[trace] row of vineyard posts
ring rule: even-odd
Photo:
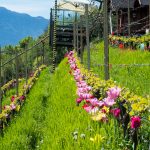
[[[46,36],[38,42],[29,48],[28,45],[25,41],[21,43],[22,47],[16,46],[14,49],[13,53],[10,53],[10,51],[3,50],[0,46],[0,115],[2,112],[3,108],[3,104],[2,104],[5,91],[2,89],[3,85],[8,83],[8,81],[14,80],[15,85],[14,88],[16,88],[16,93],[15,91],[16,96],[19,96],[19,79],[24,79],[25,81],[24,85],[27,85],[29,77],[31,77],[36,69],[40,70],[39,69],[40,65],[44,65],[42,64],[48,65],[51,63],[49,57],[51,55],[49,50],[49,46],[47,47],[48,44],[47,43],[49,35],[47,36]],[[7,73],[5,69],[9,64],[10,66],[13,71],[10,76],[6,78]],[[6,53],[11,57],[4,62],[3,63],[3,59],[2,59]],[[0,130],[2,129],[2,125],[0,120]],[[15,74],[12,73],[15,72]]]
[[[95,18],[95,22],[92,22],[93,21],[90,17],[90,15],[94,12],[89,12],[89,5],[87,4],[83,5],[85,6],[85,14],[80,16],[80,18],[81,19],[77,20],[76,16],[75,19],[73,27],[73,44],[74,50],[79,54],[77,55],[81,58],[81,62],[83,62],[83,56],[84,46],[86,46],[87,52],[87,67],[89,71],[91,67],[91,65],[90,60],[91,62],[90,55],[90,37],[93,30],[96,30],[97,27],[99,27],[99,25],[104,26],[98,29],[98,35],[96,36],[100,36],[99,35],[101,28],[103,28],[104,46],[104,75],[106,80],[108,80],[110,78],[109,71],[109,49],[108,44],[109,46],[108,37],[108,8],[107,3],[108,5],[108,0],[106,0],[104,1],[103,10],[103,15],[104,17],[99,17],[100,14],[98,11],[98,18],[96,15]],[[95,23],[98,19],[99,21],[96,23]],[[103,21],[100,19],[104,18],[103,19]],[[85,34],[84,31],[84,27],[85,29]],[[90,22],[94,23],[94,24],[90,24],[92,23]],[[85,42],[84,40],[85,37]],[[99,0],[98,2],[100,2]],[[101,23],[103,22],[103,24]]]

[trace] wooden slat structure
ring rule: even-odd
[[[56,35],[56,46],[57,48],[62,47],[67,47],[65,48],[69,49],[73,48],[74,44],[74,36],[73,38],[74,34],[74,31],[73,31],[75,19],[75,14],[76,12],[68,10],[62,9],[57,9],[57,18]],[[56,10],[52,9],[51,10],[50,27],[50,45],[52,46],[54,27],[53,12]],[[77,34],[79,38],[79,45],[80,43],[80,28],[76,29],[76,33],[77,32],[79,33]],[[83,38],[85,35],[85,29],[83,26]],[[77,14],[77,18],[81,17],[79,16],[81,15]]]
[[[146,29],[149,29],[150,25],[150,17],[149,0],[115,0],[111,0],[111,9],[116,13],[118,17],[117,22],[117,29],[119,34],[128,34],[128,25],[129,27],[128,18],[128,7],[130,10],[130,26],[131,34],[144,34],[146,31]],[[129,4],[129,8],[128,6]]]

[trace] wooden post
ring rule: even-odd
[[[50,26],[49,31],[50,29],[49,34],[50,34],[49,39],[49,46],[52,47],[53,39],[53,20],[52,9],[51,7],[50,18]]]
[[[56,48],[57,36],[56,38],[57,31],[56,27],[57,23],[57,0],[55,0],[55,10],[54,23],[53,37],[53,73],[55,71],[56,63]]]
[[[75,31],[76,33],[75,28],[75,23],[74,21],[73,28],[73,40],[74,50],[76,50],[76,34]]]
[[[130,13],[130,0],[128,0],[128,36],[130,36],[131,32],[131,26]]]
[[[37,69],[39,67],[39,63],[38,54],[38,48],[37,50]]]
[[[28,68],[27,55],[27,44],[25,47],[25,61],[26,73],[25,72],[26,76],[26,86],[28,82]]]
[[[79,32],[78,28],[79,30],[78,26],[78,22],[76,22],[76,32],[77,44],[77,53],[79,57],[79,33],[77,32]]]
[[[43,40],[42,42],[42,56],[43,54],[42,64],[46,63],[45,62],[44,58],[45,60],[45,44]]]
[[[2,62],[1,49],[1,45],[0,47],[0,115],[2,112],[2,79],[1,75],[2,69],[2,65],[1,67],[2,63],[1,62]],[[0,131],[2,134],[3,124],[2,120],[0,120],[0,121]]]
[[[109,49],[108,44],[109,46],[108,39],[108,7],[107,6],[108,0],[104,0],[104,66],[105,76],[105,80],[108,80],[109,78]]]
[[[87,52],[87,62],[88,70],[90,70],[90,48],[89,35],[89,23],[88,19],[89,21],[88,10],[88,4],[85,4],[85,9],[86,23],[86,38]]]
[[[118,24],[119,16],[118,12],[119,13],[117,8],[116,13],[117,13],[116,16],[117,20],[116,18],[117,22],[117,36],[119,32],[119,22]]]
[[[112,11],[111,9],[109,15],[110,27],[110,32],[112,35],[113,30],[112,21]]]
[[[149,35],[150,33],[150,0],[149,1]]]
[[[82,27],[83,29],[82,20],[83,22],[82,17],[82,15],[80,18],[80,53],[81,63],[83,63],[83,32]]]
[[[65,16],[64,11],[63,9],[63,11],[63,25],[65,25],[65,19],[64,14]]]
[[[16,58],[15,56],[16,68],[16,94],[18,97],[19,93],[19,84],[18,77],[19,79],[18,74],[18,60],[17,47],[15,50],[15,54]]]
[[[77,12],[75,12],[75,17],[74,30],[75,31],[74,34],[74,48],[76,52],[77,50]]]

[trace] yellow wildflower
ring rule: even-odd
[[[99,134],[95,134],[97,135],[93,138],[90,138],[90,142],[91,141],[95,143],[102,143],[104,141],[105,137],[104,137]]]

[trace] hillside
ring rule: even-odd
[[[0,45],[4,46],[5,45],[12,44],[14,45],[18,43],[18,41],[27,36],[37,37],[42,34],[45,29],[47,28],[48,24],[48,20],[42,17],[32,17],[26,14],[19,13],[11,11],[3,7],[0,7]]]
[[[0,138],[0,145],[1,149],[5,150],[28,149],[55,150],[63,150],[61,149],[69,150],[90,149],[88,150],[109,149],[114,150],[127,149],[131,149],[132,144],[125,142],[122,132],[121,125],[118,124],[114,117],[109,114],[108,118],[110,121],[106,122],[100,121],[96,121],[92,120],[85,110],[82,109],[81,105],[77,106],[75,99],[77,98],[76,91],[77,87],[75,81],[73,77],[66,59],[60,63],[54,74],[49,74],[49,68],[45,69],[41,74],[37,82],[27,97],[26,102],[20,113],[15,117],[6,129],[4,129],[4,134]],[[139,149],[146,149],[148,142],[147,137],[149,136],[145,133],[148,131],[147,125],[144,120],[142,122],[143,128],[141,128],[141,132],[144,136],[144,140],[140,141]],[[103,107],[103,110],[107,111],[107,107]]]
[[[74,80],[72,76],[68,73],[70,69],[68,65],[66,65],[67,60],[64,60],[59,66],[54,74],[49,75],[49,68],[48,68],[42,72],[36,84],[31,91],[24,106],[18,116],[14,118],[8,128],[4,132],[4,136],[0,138],[0,145],[1,149],[5,150],[10,149],[14,150],[19,149],[31,149],[56,150],[62,149],[71,150],[74,146],[74,149],[80,149],[81,147],[94,149],[100,145],[94,145],[90,141],[90,137],[93,137],[100,130],[98,129],[99,123],[95,124],[81,107],[77,107],[75,102],[76,96],[76,85]],[[77,131],[79,140],[77,144],[77,142],[74,135]],[[86,137],[84,140],[84,133]]]

